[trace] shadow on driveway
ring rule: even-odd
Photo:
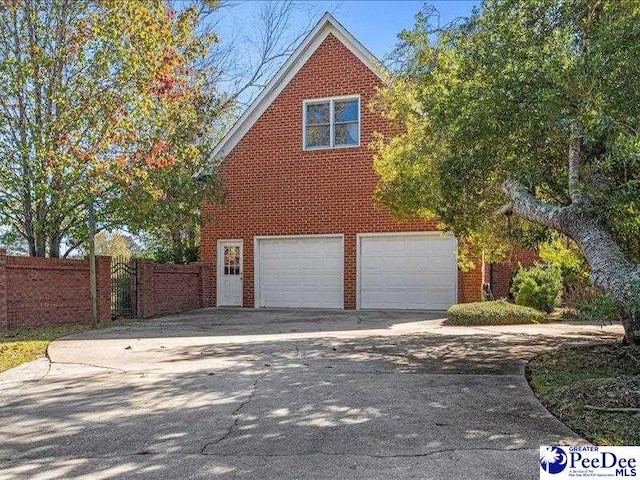
[[[525,361],[536,353],[562,345],[594,341],[594,337],[567,327],[566,335],[553,335],[474,331],[467,334],[448,334],[434,313],[267,312],[206,310],[71,337],[52,343],[52,368],[43,379],[16,394],[2,395],[0,415],[0,477],[23,479],[56,478],[120,479],[125,478],[348,478],[371,479],[414,478],[538,478],[537,447],[542,444],[580,441],[542,407],[532,395],[521,372]],[[612,338],[612,332],[602,332],[602,339]]]

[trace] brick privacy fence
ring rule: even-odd
[[[51,325],[65,323],[89,323],[91,319],[91,302],[89,288],[89,267],[88,260],[61,259],[7,256],[5,249],[0,249],[0,329],[24,326]],[[110,257],[98,256],[96,262],[98,305],[98,321],[110,320]]]
[[[138,260],[137,275],[137,290],[138,318],[147,318],[165,314],[207,307],[215,305],[213,292],[214,286],[214,270],[211,265],[203,262],[198,262],[187,265],[171,265],[157,264],[148,260]]]
[[[89,290],[89,260],[61,259],[7,256],[6,250],[0,248],[0,331],[17,327],[91,322],[91,302]],[[162,265],[146,260],[138,260],[138,292],[137,290],[138,317],[143,318],[205,307],[213,305],[214,276],[212,266],[203,262],[187,265]],[[96,262],[98,309],[98,320],[103,323],[111,319],[111,257],[97,255]]]
[[[482,259],[476,258],[470,258],[474,264],[474,268],[464,271],[458,270],[458,302],[460,303],[477,302],[482,300],[482,287],[484,263]]]

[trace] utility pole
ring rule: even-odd
[[[95,198],[91,195],[89,203],[88,228],[89,226],[89,282],[90,294],[92,305],[92,313],[91,324],[92,328],[96,328],[98,321],[97,292],[95,246],[94,238],[95,236]]]

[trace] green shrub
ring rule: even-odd
[[[620,320],[622,312],[617,302],[612,297],[605,293],[599,293],[587,300],[582,302],[578,305],[579,317],[584,320],[596,322],[604,324],[610,324]]]
[[[449,308],[447,315],[446,325],[465,325],[469,326],[490,325],[504,325],[544,323],[547,317],[543,313],[531,308],[509,303],[503,300],[458,304]]]
[[[561,236],[558,236],[551,240],[540,244],[538,249],[541,260],[544,264],[558,268],[562,276],[564,289],[562,297],[562,304],[569,307],[574,307],[594,296],[593,288],[589,276],[589,267],[583,255],[575,243]]]
[[[556,238],[548,242],[541,243],[538,248],[540,258],[544,264],[559,268],[563,278],[564,283],[569,287],[574,287],[588,286],[590,283],[589,278],[589,269],[583,255],[577,246],[571,241]]]
[[[553,309],[559,305],[561,299],[563,288],[562,276],[559,269],[554,267],[544,267],[540,265],[536,265],[530,268],[520,269],[513,279],[511,291],[517,304],[524,306],[531,307],[544,312],[551,313]]]
[[[637,324],[640,319],[640,282],[634,280],[630,285],[630,290],[626,302],[622,305],[612,298],[608,293],[600,291],[592,297],[582,302],[578,306],[579,317],[584,320],[608,324],[626,320],[628,322]]]
[[[625,314],[631,319],[636,322],[640,321],[640,281],[635,280],[631,282],[630,287],[631,285],[629,297],[625,305]]]

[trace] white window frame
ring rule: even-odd
[[[343,95],[345,96],[328,97],[324,98],[308,99],[303,101],[302,112],[303,125],[302,148],[305,151],[348,148],[355,148],[360,147],[361,141],[361,106],[360,95]],[[335,145],[334,130],[335,126],[334,109],[334,101],[343,101],[345,100],[357,100],[358,106],[357,110],[358,114],[357,120],[358,126],[358,140],[357,144],[339,145]],[[330,116],[329,120],[330,132],[330,144],[326,146],[315,146],[307,147],[306,142],[306,136],[307,124],[306,119],[307,105],[309,104],[324,103],[329,102],[330,106]]]

